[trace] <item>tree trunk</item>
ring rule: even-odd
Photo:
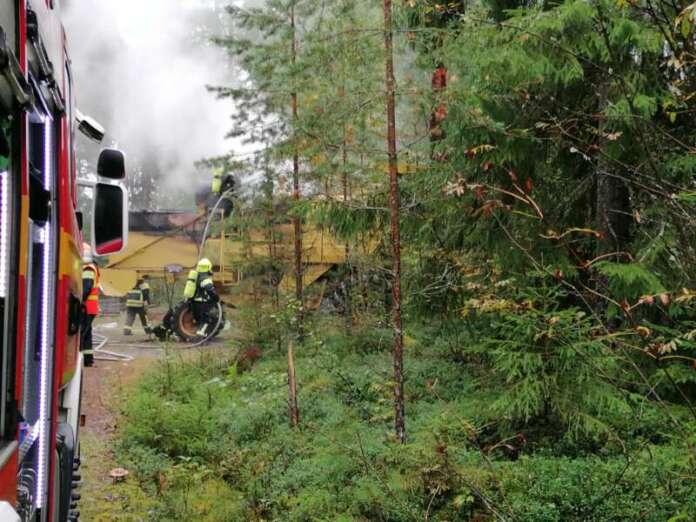
[[[293,344],[291,340],[288,346],[288,391],[289,389],[288,401],[290,425],[294,428],[298,426],[300,421],[298,404],[297,401],[297,392],[296,377],[294,360]]]
[[[392,33],[392,7],[391,0],[384,0],[383,4],[384,16],[384,34],[386,57],[385,69],[386,85],[387,133],[387,142],[389,163],[391,230],[393,263],[392,284],[392,317],[394,333],[393,360],[394,382],[395,432],[397,440],[403,443],[406,437],[405,426],[403,359],[403,338],[401,308],[401,261],[400,228],[399,224],[400,214],[400,200],[399,195],[396,138],[395,93]]]
[[[632,219],[629,190],[625,180],[612,176],[604,162],[600,162],[600,167],[598,171],[597,188],[597,202],[596,206],[598,230],[602,235],[598,254],[617,253],[616,261],[626,260],[621,253],[625,251],[626,246],[630,238],[630,227]]]
[[[599,156],[598,161],[596,187],[596,197],[595,218],[597,230],[602,234],[598,244],[597,255],[617,253],[613,260],[620,261],[625,260],[623,253],[630,238],[630,228],[633,217],[632,216],[629,189],[624,179],[613,175],[612,170],[617,168],[604,156]],[[604,118],[598,125],[599,144],[600,150],[605,151],[608,142],[603,136],[607,133]],[[603,85],[600,91],[599,112],[608,104],[608,85]]]
[[[304,336],[304,312],[303,293],[302,254],[302,228],[299,216],[293,216],[294,240],[295,274],[295,289],[296,299],[298,303],[297,321],[298,327],[298,338],[302,343]],[[297,145],[296,129],[298,112],[297,93],[294,89],[291,94],[293,129],[294,134],[293,139],[293,199],[297,202],[300,198],[299,161],[299,155]],[[292,34],[291,57],[293,68],[296,62],[297,48],[295,16],[295,10],[293,5],[290,10]]]
[[[352,291],[352,282],[353,272],[350,257],[350,244],[346,240],[345,249],[345,264],[347,273],[344,285],[345,289],[345,314],[346,328],[349,333],[353,326]],[[349,195],[349,182],[347,164],[347,131],[344,124],[344,133],[342,145],[342,178],[344,205],[348,205]]]

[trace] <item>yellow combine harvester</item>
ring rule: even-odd
[[[110,258],[102,273],[103,284],[106,295],[123,296],[131,288],[139,275],[148,274],[152,277],[164,277],[166,265],[181,265],[184,274],[194,267],[200,257],[208,257],[214,263],[216,284],[223,300],[230,303],[242,298],[240,286],[246,278],[242,268],[256,261],[269,261],[273,249],[273,257],[288,267],[279,285],[281,293],[291,293],[294,289],[294,274],[291,269],[294,244],[294,232],[291,224],[276,225],[274,232],[275,240],[272,246],[269,231],[252,229],[246,232],[244,238],[234,231],[225,229],[224,223],[218,223],[220,231],[207,239],[200,255],[198,251],[200,238],[205,224],[206,215],[182,212],[131,212],[131,231],[128,251]],[[309,288],[335,267],[346,262],[346,245],[328,232],[314,228],[305,227],[302,240],[303,279],[305,288]],[[365,247],[364,255],[375,249],[374,243]]]

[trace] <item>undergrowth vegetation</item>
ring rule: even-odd
[[[125,407],[120,452],[143,486],[157,501],[156,518],[163,521],[207,520],[212,521],[261,520],[313,521],[514,520],[537,521],[598,520],[688,520],[696,516],[696,493],[690,447],[696,440],[693,421],[684,407],[669,404],[665,413],[655,401],[601,383],[601,372],[615,372],[616,363],[604,339],[590,336],[579,311],[559,313],[557,321],[539,318],[537,312],[524,312],[525,328],[501,311],[477,317],[476,336],[446,324],[412,329],[407,341],[407,409],[411,429],[405,446],[394,440],[390,357],[384,330],[357,327],[348,334],[328,316],[317,320],[325,343],[312,343],[296,350],[301,428],[291,429],[287,413],[287,362],[284,354],[270,345],[250,371],[238,371],[241,352],[231,347],[222,352],[204,352],[193,361],[168,357],[140,383]],[[667,419],[672,415],[687,431],[686,439],[676,436]],[[576,349],[589,354],[588,364],[572,356]]]

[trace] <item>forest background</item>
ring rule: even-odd
[[[695,237],[694,5],[673,0],[461,1],[269,0],[254,7],[229,6],[225,15],[227,31],[215,40],[242,69],[240,86],[210,88],[217,96],[235,100],[231,136],[256,146],[253,152],[211,159],[206,164],[261,181],[250,197],[239,201],[230,223],[244,239],[252,229],[265,229],[268,256],[249,256],[244,267],[246,290],[255,296],[235,317],[241,332],[230,360],[202,356],[196,363],[167,360],[143,382],[125,407],[121,450],[158,501],[156,513],[163,520],[578,520],[690,520],[696,517],[694,462],[696,411]],[[332,306],[310,311],[314,289],[304,287],[300,229],[324,228],[344,240],[348,261],[328,276]],[[292,297],[278,291],[282,273],[296,275]],[[278,226],[293,223],[294,238],[278,237]],[[283,257],[274,247],[288,240],[295,254]]]

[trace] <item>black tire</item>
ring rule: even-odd
[[[174,308],[173,315],[173,329],[176,334],[182,341],[190,343],[202,341],[203,340],[197,333],[200,326],[196,322],[191,308],[187,302],[181,302]],[[224,311],[222,319],[218,321],[218,314],[221,307],[215,306],[211,315],[217,327],[208,338],[212,339],[218,335],[224,327],[225,322]]]
[[[67,522],[69,519],[70,507],[72,495],[73,470],[76,456],[76,444],[75,435],[71,427],[65,423],[59,423],[57,433],[57,447],[56,451],[57,463],[55,470],[54,483],[54,501],[53,520],[56,522]]]

